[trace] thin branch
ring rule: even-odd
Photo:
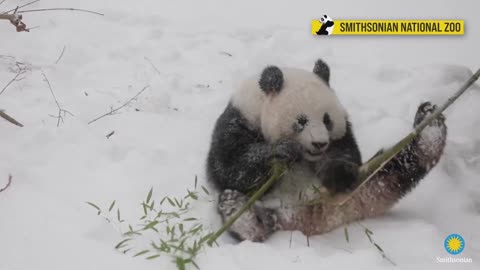
[[[62,50],[60,55],[55,62],[55,64],[58,64],[61,59],[62,58],[64,54],[66,49],[66,45],[65,45]]]
[[[25,4],[21,6],[19,6],[15,8],[5,12],[3,13],[6,14],[19,9],[33,4],[40,1],[41,0],[36,0]]]
[[[115,131],[111,131],[110,133],[106,135],[107,140],[108,139],[115,134]]]
[[[18,63],[17,65],[18,71],[16,75],[4,86],[0,92],[0,95],[4,93],[9,86],[14,82],[16,81],[20,81],[19,77],[25,73],[26,71],[25,67],[21,67]]]
[[[47,83],[50,90],[52,96],[57,106],[58,110],[58,115],[56,116],[49,115],[52,117],[57,118],[57,127],[59,127],[61,121],[62,123],[64,122],[63,118],[68,114],[72,116],[74,116],[72,113],[67,110],[63,109],[60,105],[56,97],[49,81],[46,75],[42,72],[42,74],[44,78]],[[63,117],[62,115],[63,113]]]
[[[8,181],[6,185],[2,188],[1,187],[0,192],[2,192],[9,188],[12,182],[12,175],[9,175]]]
[[[2,110],[0,110],[0,117],[6,120],[11,123],[20,127],[23,127],[23,125],[16,120],[14,118],[7,114]]]
[[[230,57],[234,56],[232,54],[224,51],[222,51],[219,53]]]
[[[26,13],[33,12],[52,11],[78,11],[93,14],[101,16],[105,16],[103,15],[105,14],[97,12],[83,9],[71,8],[46,8],[42,9],[26,10],[19,10],[18,13]]]
[[[126,106],[132,101],[135,99],[147,89],[151,86],[147,85],[133,97],[126,102],[122,105],[119,107],[115,109],[111,108],[110,112],[104,114],[94,119],[87,123],[90,124],[104,117],[109,115],[113,115],[113,114]]]
[[[158,68],[154,65],[150,59],[146,57],[143,58],[148,62],[149,62],[152,67],[157,73],[159,75],[161,75],[161,73]]]
[[[1,2],[0,0],[0,5],[1,5],[7,0],[2,0]]]

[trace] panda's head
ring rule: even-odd
[[[344,137],[347,127],[347,113],[333,91],[328,85],[329,71],[328,66],[320,59],[316,64],[313,72],[290,68],[281,69],[275,66],[270,66],[264,69],[260,77],[258,84],[264,96],[260,112],[260,124],[261,130],[266,140],[272,143],[282,139],[292,139],[302,144],[305,150],[305,158],[309,160],[319,159],[328,148],[331,141]]]

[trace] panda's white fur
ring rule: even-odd
[[[243,116],[256,128],[260,128],[266,140],[272,144],[280,139],[291,138],[302,144],[307,150],[314,152],[318,150],[313,146],[312,142],[328,143],[333,140],[343,137],[346,132],[347,120],[347,112],[333,91],[325,82],[314,73],[294,68],[281,68],[284,77],[283,86],[278,93],[267,94],[261,90],[258,82],[260,75],[245,81],[233,95],[231,102],[234,107],[239,109]],[[302,132],[295,134],[292,127],[300,113],[306,115],[309,121]],[[328,131],[323,122],[323,117],[327,112],[333,123],[333,129]],[[311,160],[317,159],[306,152],[305,157]]]

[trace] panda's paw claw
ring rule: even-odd
[[[417,110],[417,112],[414,119],[414,127],[415,127],[421,123],[426,117],[430,115],[437,109],[437,105],[432,104],[432,103],[427,101],[420,104]],[[429,125],[431,126],[444,126],[445,124],[445,118],[443,114],[442,114]]]
[[[255,242],[264,242],[276,227],[276,223],[277,219],[275,213],[271,210],[262,207],[258,205],[254,205],[243,213],[231,226],[228,231],[235,238],[240,241],[247,240]],[[242,193],[235,190],[226,189],[220,194],[217,208],[222,218],[223,222],[226,222],[247,203],[248,197]]]
[[[240,209],[247,201],[248,200],[247,196],[235,190],[226,189],[219,195],[218,210],[222,216],[222,217],[226,218],[230,216]]]

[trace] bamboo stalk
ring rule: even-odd
[[[423,120],[421,123],[416,126],[414,130],[389,149],[385,151],[360,167],[359,176],[359,182],[354,190],[346,196],[341,199],[338,203],[342,205],[347,201],[364,185],[381,169],[405,147],[412,142],[415,137],[418,136],[425,127],[432,123],[433,120],[437,118],[467,90],[472,84],[480,78],[480,68],[462,86],[457,92],[453,95],[441,106],[436,108],[434,112]]]
[[[16,120],[14,118],[7,114],[2,110],[0,110],[0,117],[6,120],[11,123],[20,127],[23,127],[23,125]]]
[[[263,194],[287,171],[286,166],[280,163],[274,161],[272,168],[272,172],[270,177],[249,199],[246,204],[231,217],[228,221],[224,223],[222,227],[211,236],[207,242],[207,244],[211,246],[218,238],[220,236],[233,225],[234,222],[247,210],[259,199],[263,196]]]

